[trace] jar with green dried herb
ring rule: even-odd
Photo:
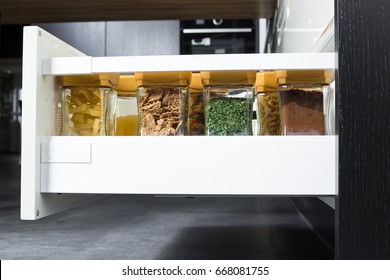
[[[240,135],[252,135],[252,125],[253,103],[254,90],[253,85],[255,81],[256,71],[214,71],[212,72],[201,72],[203,82],[204,86],[203,90],[205,111],[205,135],[231,136]]]

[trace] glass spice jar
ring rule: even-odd
[[[277,81],[273,70],[268,72],[261,72],[257,73],[256,80],[256,84],[257,114],[257,134],[262,136],[267,135],[280,135],[281,131],[280,112],[279,105],[280,101],[279,98]]]
[[[243,135],[252,135],[252,121],[253,99],[254,91],[253,86],[255,82],[256,75],[256,71],[214,71],[210,72],[201,72],[202,81],[204,86],[203,89],[205,112],[205,135],[222,135],[226,136]]]
[[[279,92],[281,99],[281,111],[282,135],[325,135],[329,134],[328,127],[329,127],[328,120],[330,89],[329,85],[332,81],[333,77],[333,70],[313,70],[309,71],[293,70],[287,71],[276,71],[276,76],[278,80],[279,88]]]
[[[117,99],[107,103],[110,105],[107,109],[108,114],[107,115],[106,127],[107,135],[122,136],[137,136],[138,132],[138,111],[136,94],[136,90],[137,86],[135,80],[135,75],[120,75],[119,82],[117,88]]]
[[[62,87],[60,90],[61,98],[62,123],[61,136],[102,136],[106,135],[105,125],[108,102],[115,102],[117,94],[115,89],[119,78],[119,74],[98,74],[94,75],[64,76],[60,78],[60,83]]]
[[[203,87],[201,78],[200,73],[192,73],[191,83],[189,87],[188,113],[187,128],[187,134],[191,136],[197,136],[204,135],[205,131],[204,107],[203,96]]]
[[[182,136],[186,134],[187,109],[188,95],[188,87],[191,77],[191,72],[159,72],[157,73],[136,73],[135,78],[138,86],[137,91],[137,101],[139,114],[138,131],[138,135],[143,136]]]

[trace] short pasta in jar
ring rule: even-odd
[[[107,113],[107,108],[108,102],[115,102],[116,92],[114,88],[118,80],[116,75],[101,75],[68,76],[61,79],[62,87],[60,91],[61,95],[61,109],[62,113],[61,136],[103,136],[107,134],[105,124]],[[107,97],[112,96],[112,98]]]

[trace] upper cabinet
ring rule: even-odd
[[[276,0],[233,0],[229,1],[223,0],[188,0],[184,1],[170,0],[145,0],[139,1],[117,0],[106,1],[104,0],[88,0],[78,1],[60,0],[52,1],[30,0],[2,0],[0,4],[1,18],[1,24],[25,24],[45,22],[67,22],[90,21],[145,20],[178,19],[217,18],[235,19],[256,18],[272,18],[274,15]]]

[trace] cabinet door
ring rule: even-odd
[[[112,22],[107,22],[107,49],[106,56],[150,55],[175,55],[179,54],[179,44],[180,26],[178,20],[163,20],[161,21],[134,21]]]

